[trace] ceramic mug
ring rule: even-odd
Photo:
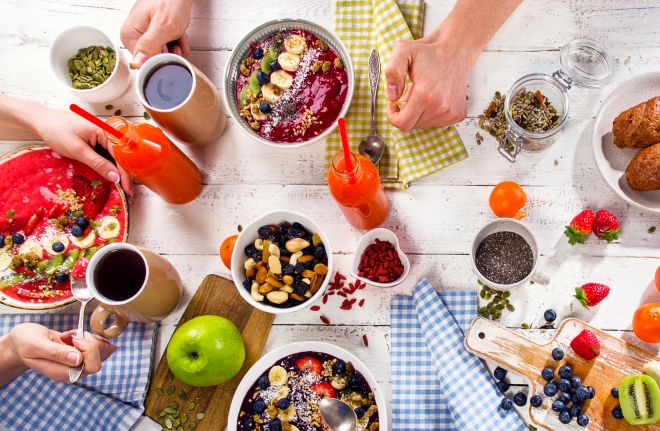
[[[153,322],[161,320],[177,307],[183,290],[179,274],[169,261],[156,253],[143,248],[124,243],[114,243],[105,246],[97,251],[89,262],[86,274],[87,285],[93,295],[100,303],[92,314],[90,321],[90,326],[95,333],[106,338],[114,338],[121,334],[129,322]],[[131,264],[142,277],[136,281],[135,292],[124,292],[128,297],[119,297],[109,298],[112,287],[107,285],[99,277],[105,266],[115,269],[116,262],[112,263],[106,256],[121,250],[129,250]],[[107,321],[112,314],[116,315],[115,320],[107,325]],[[113,295],[122,288],[118,287],[111,291]]]
[[[501,218],[492,221],[483,226],[475,236],[472,243],[472,247],[470,257],[473,271],[484,285],[499,291],[507,291],[524,285],[530,281],[540,284],[547,285],[550,281],[550,277],[546,273],[539,269],[539,262],[540,248],[536,236],[528,226],[517,220],[509,218]],[[477,249],[483,239],[492,234],[500,231],[507,231],[515,233],[519,235],[530,245],[533,255],[533,266],[531,272],[522,280],[516,283],[508,285],[504,285],[492,282],[480,273],[476,266],[475,260]]]
[[[154,121],[168,132],[176,139],[184,143],[196,146],[204,146],[217,140],[224,131],[226,120],[226,114],[222,111],[219,93],[211,81],[198,69],[184,58],[173,54],[158,54],[145,62],[139,70],[136,82],[136,92],[141,102]],[[145,95],[145,86],[153,73],[161,67],[170,64],[174,64],[182,66],[192,74],[192,88],[190,94],[181,104],[170,109],[158,109],[149,104]]]

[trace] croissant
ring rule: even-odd
[[[656,190],[660,189],[660,144],[656,144],[642,150],[631,160],[625,172],[626,178],[629,185],[633,190],[644,191]]]
[[[620,148],[644,148],[660,142],[660,96],[650,99],[631,108],[623,112],[614,120],[612,130],[614,137],[614,144]]]

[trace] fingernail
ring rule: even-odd
[[[390,101],[395,101],[399,99],[399,92],[397,86],[393,84],[388,84],[387,87],[387,96]]]
[[[138,68],[148,60],[148,56],[146,54],[139,52],[138,52],[134,55],[133,60],[133,64]]]
[[[72,365],[78,365],[78,364],[80,360],[80,355],[76,353],[72,352],[69,352],[67,355],[67,361]]]
[[[120,180],[119,174],[113,171],[112,171],[110,172],[109,172],[107,176],[109,181],[116,183],[114,184],[119,184]]]

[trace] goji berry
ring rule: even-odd
[[[358,305],[360,306],[358,307],[362,307],[364,305],[365,299],[361,299]]]
[[[368,338],[366,334],[364,334],[363,337],[362,336],[365,346],[368,347],[369,345]]]
[[[322,315],[321,314],[320,319],[324,324],[328,325],[330,324],[330,320],[326,317]]]
[[[310,307],[311,312],[312,311],[316,311],[320,310],[320,307],[318,306],[314,306]]]

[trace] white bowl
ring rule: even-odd
[[[408,258],[402,251],[399,244],[398,237],[390,230],[383,228],[377,228],[370,231],[362,237],[356,248],[350,275],[368,284],[384,288],[396,286],[405,280],[408,275],[410,268],[410,263]],[[400,277],[394,281],[389,283],[381,283],[375,282],[365,277],[358,276],[361,257],[365,249],[371,244],[375,243],[376,238],[382,241],[387,241],[394,245],[402,264],[404,270]]]
[[[318,299],[322,297],[328,286],[333,270],[333,255],[329,239],[317,223],[302,213],[285,210],[276,210],[264,214],[243,228],[235,243],[231,261],[231,272],[234,283],[240,294],[245,300],[256,308],[269,313],[278,314],[292,313],[309,307]],[[328,273],[318,291],[310,298],[298,305],[288,308],[279,308],[254,300],[249,292],[241,284],[246,280],[244,264],[247,259],[244,253],[244,248],[259,238],[258,229],[265,225],[276,225],[283,222],[291,223],[296,222],[300,223],[311,232],[319,235],[325,247],[328,260]]]
[[[118,98],[127,90],[130,80],[130,75],[128,65],[122,54],[119,46],[104,32],[92,26],[83,25],[70,28],[62,32],[52,41],[49,52],[49,61],[51,70],[58,82],[74,94],[84,100],[91,103],[105,103]],[[107,80],[102,84],[90,89],[77,89],[73,88],[69,74],[68,60],[76,54],[78,50],[91,46],[110,46],[117,52],[115,69]]]
[[[272,366],[281,359],[292,354],[310,351],[325,353],[336,357],[346,362],[351,362],[356,370],[362,374],[371,388],[378,408],[379,420],[379,431],[389,431],[388,407],[385,402],[384,395],[375,378],[365,365],[356,357],[344,349],[329,343],[305,341],[289,344],[276,349],[265,355],[250,368],[243,378],[235,392],[230,408],[228,419],[227,431],[236,431],[242,402],[247,393],[253,389],[252,384]]]

